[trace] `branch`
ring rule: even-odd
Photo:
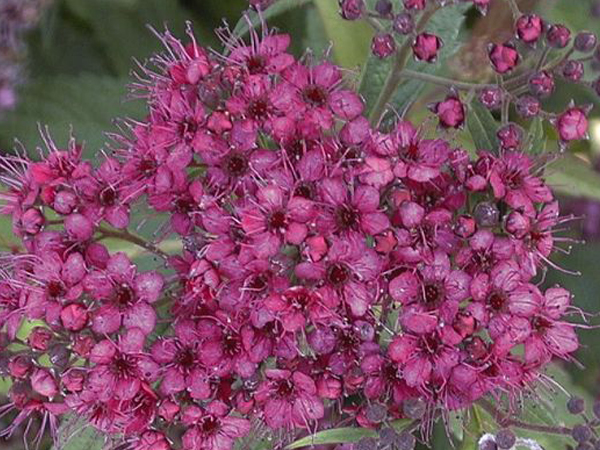
[[[120,239],[124,241],[130,242],[155,254],[165,260],[169,258],[169,255],[163,251],[153,244],[138,236],[132,234],[126,230],[120,231],[116,230],[112,230],[101,226],[98,230],[104,237],[110,237]]]

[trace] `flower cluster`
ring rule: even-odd
[[[6,434],[39,413],[54,431],[60,417],[74,412],[102,432],[122,438],[135,450],[199,449],[230,450],[235,439],[248,435],[252,424],[291,435],[320,426],[333,410],[365,427],[375,427],[385,417],[435,416],[465,406],[490,393],[516,395],[538,378],[541,370],[554,356],[568,360],[579,345],[573,326],[564,317],[573,309],[570,292],[558,286],[541,291],[534,278],[549,266],[556,244],[555,227],[564,222],[552,193],[542,178],[544,164],[518,151],[481,149],[475,158],[440,136],[428,137],[426,130],[401,119],[386,132],[371,126],[363,114],[364,105],[342,69],[330,62],[296,58],[287,52],[290,36],[262,29],[262,33],[251,31],[249,45],[223,31],[224,54],[214,54],[197,44],[190,29],[185,43],[166,32],[159,35],[167,50],[141,69],[132,90],[149,104],[145,121],[126,121],[110,153],[102,153],[96,166],[82,157],[83,149],[74,139],[61,149],[43,132],[47,150],[37,162],[22,155],[2,156],[3,213],[12,215],[14,234],[21,239],[22,248],[4,256],[0,292],[0,372],[12,380],[8,403],[0,412],[19,412]],[[155,234],[157,240],[182,244],[177,254],[139,236],[131,213],[142,204],[151,210],[146,215],[168,218]],[[109,241],[124,240],[156,255],[156,267],[146,271],[123,252],[109,250]],[[18,338],[24,319],[36,325],[25,339]]]

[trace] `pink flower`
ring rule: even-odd
[[[262,406],[265,422],[272,429],[296,427],[306,427],[312,421],[320,419],[324,416],[324,407],[322,402],[316,395],[317,391],[316,384],[310,377],[299,371],[292,372],[285,370],[270,369],[266,371],[266,381],[260,386],[255,394],[256,399]]]

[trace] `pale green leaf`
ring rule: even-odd
[[[477,150],[497,151],[498,147],[498,141],[496,135],[498,124],[489,111],[477,101],[473,101],[470,105],[467,120],[467,127],[472,137]]]
[[[560,159],[548,169],[547,182],[555,191],[572,196],[589,197],[600,201],[600,174],[592,168],[589,163],[571,155]]]

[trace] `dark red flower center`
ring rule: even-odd
[[[479,337],[474,337],[466,341],[465,348],[467,352],[472,360],[477,361],[481,360],[487,355],[488,351],[487,346],[483,340]]]
[[[328,96],[328,92],[322,87],[318,85],[312,84],[303,89],[303,97],[305,101],[315,106],[323,106],[326,104]]]
[[[206,416],[200,424],[200,428],[205,435],[211,435],[216,433],[220,428],[220,423],[218,419],[212,416]]]
[[[267,60],[263,55],[255,54],[247,58],[246,63],[247,68],[249,73],[253,75],[260,74],[265,72]]]
[[[156,162],[154,160],[150,159],[143,159],[139,162],[138,169],[143,175],[148,175],[152,173],[156,170],[157,166]]]
[[[340,263],[336,263],[329,266],[326,276],[327,280],[330,284],[337,285],[343,285],[349,280],[350,276],[350,271],[348,267],[344,264]]]
[[[247,282],[247,287],[254,291],[261,291],[265,289],[268,285],[268,281],[270,277],[270,273],[261,273],[252,277],[248,283]]]
[[[116,201],[118,196],[116,191],[113,187],[109,186],[100,191],[99,200],[102,206],[112,206],[114,205]]]
[[[250,102],[248,106],[247,112],[250,117],[254,119],[259,120],[266,118],[269,112],[269,104],[266,99],[261,98],[255,99]]]
[[[541,316],[537,316],[533,319],[532,324],[533,328],[537,331],[541,333],[545,332],[546,330],[552,326],[552,323],[547,319]]]
[[[47,285],[47,293],[49,297],[54,298],[61,297],[65,295],[66,291],[63,285],[60,281],[55,280],[51,280]]]
[[[188,142],[192,139],[198,130],[199,126],[196,120],[192,117],[187,117],[179,123],[178,126],[178,133],[181,138]]]
[[[294,393],[294,386],[290,381],[290,380],[285,379],[287,380],[279,380],[277,383],[276,392],[277,396],[281,397],[282,398],[290,398]]]
[[[177,352],[175,359],[177,365],[184,369],[190,369],[194,366],[196,359],[195,354],[192,348],[188,347],[184,347]]]
[[[430,334],[423,337],[423,348],[428,352],[431,354],[436,354],[440,348],[441,348],[442,344],[438,336],[433,334]]]
[[[115,301],[119,306],[124,307],[128,307],[134,302],[135,296],[134,292],[129,285],[125,284],[121,284],[116,288],[114,297]]]
[[[228,159],[226,163],[226,169],[230,176],[239,177],[244,175],[248,169],[249,165],[247,158],[243,155],[238,153],[233,153]]]
[[[186,214],[194,210],[196,206],[196,202],[189,196],[179,196],[174,202],[175,210],[180,213]]]
[[[505,296],[498,292],[493,292],[490,296],[488,300],[490,305],[494,310],[498,311],[502,309],[504,307],[506,300]]]
[[[137,376],[137,368],[136,359],[130,355],[122,354],[118,354],[118,356],[113,359],[112,366],[112,372],[118,377],[123,378],[127,378]]]
[[[353,229],[357,228],[359,224],[359,220],[360,216],[356,209],[346,205],[344,205],[337,208],[335,212],[335,217],[338,227],[344,230]]]
[[[239,336],[231,334],[227,334],[223,340],[223,347],[225,354],[231,357],[236,355],[240,353],[242,349],[242,344]]]
[[[314,187],[311,183],[305,182],[300,184],[296,187],[294,191],[294,195],[300,197],[310,200],[314,198],[314,195],[315,191]]]
[[[425,286],[424,291],[424,297],[425,301],[429,304],[435,304],[439,301],[441,296],[441,292],[438,286],[431,284]]]
[[[268,224],[271,229],[277,230],[281,229],[286,228],[287,224],[287,218],[285,212],[281,210],[277,210],[270,215]]]

